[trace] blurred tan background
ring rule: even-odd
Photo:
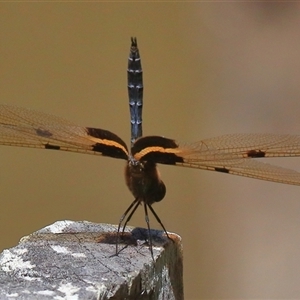
[[[300,126],[300,7],[299,3],[64,3],[0,3],[0,101],[51,113],[68,119],[84,126],[92,126],[111,130],[129,142],[130,134],[126,71],[131,36],[137,36],[144,73],[144,135],[157,134],[183,141],[193,141],[229,133],[288,133],[299,134]],[[210,172],[161,165],[160,170],[167,187],[167,197],[154,207],[168,230],[179,234],[183,237],[185,299],[299,298],[300,257],[300,188]],[[115,224],[132,199],[123,179],[124,162],[115,159],[2,146],[0,150],[0,187],[1,193],[0,250],[16,245],[21,237],[59,220],[84,220]],[[300,170],[300,159],[274,159],[272,162]],[[140,208],[129,225],[145,227],[143,212]],[[152,228],[160,228],[152,218]]]

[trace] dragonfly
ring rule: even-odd
[[[59,117],[25,108],[0,103],[0,145],[46,149],[104,156],[126,161],[125,170],[125,181],[134,198],[132,202],[121,217],[118,226],[117,233],[116,254],[118,254],[119,236],[123,234],[127,224],[139,206],[143,206],[147,227],[150,252],[153,258],[152,242],[148,212],[148,208],[162,228],[168,238],[170,238],[163,224],[153,208],[153,204],[162,200],[166,193],[166,188],[157,169],[157,164],[188,167],[254,178],[262,180],[294,185],[300,185],[300,173],[294,170],[284,168],[258,161],[262,158],[277,157],[295,157],[300,156],[300,135],[278,134],[231,134],[190,143],[184,143],[158,135],[143,136],[142,131],[143,86],[142,65],[136,38],[131,38],[131,44],[128,62],[127,74],[131,129],[131,143],[129,152],[127,145],[118,135],[104,129],[80,126],[74,123]]]

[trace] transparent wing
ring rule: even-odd
[[[179,148],[176,149],[176,155],[182,158],[183,162],[176,162],[177,165],[194,168],[203,169],[244,176],[264,180],[290,184],[300,185],[300,173],[296,171],[264,163],[256,160],[260,158],[279,157],[293,157],[300,156],[300,136],[294,135],[258,134],[235,134],[231,135],[226,135],[189,144],[179,144]]]
[[[251,157],[269,157],[300,156],[300,136],[296,135],[262,134],[230,134],[189,144],[190,150],[195,150],[193,154],[195,157],[202,158],[202,154],[206,160],[211,154],[218,159],[227,159],[228,155],[232,158]],[[206,157],[207,153],[208,157]]]
[[[115,152],[112,156],[108,153],[114,143],[116,144],[114,148],[118,148],[119,152],[122,152],[123,156],[118,158],[124,158],[128,155],[125,143],[119,138],[111,132],[105,130],[99,129],[82,127],[58,117],[48,114],[24,108],[0,104],[0,144],[4,145],[36,148],[60,150],[90,154],[116,157]]]

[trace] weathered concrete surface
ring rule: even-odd
[[[0,299],[73,299],[174,299],[179,300],[183,299],[182,249],[180,237],[174,234],[170,234],[172,241],[165,237],[162,231],[152,230],[154,261],[152,258],[148,246],[144,243],[148,230],[139,228],[127,228],[122,245],[120,244],[119,249],[123,248],[118,256],[114,255],[116,251],[116,225],[98,224],[87,222],[59,221],[36,232],[26,237],[22,238],[18,246],[3,251],[0,256]]]

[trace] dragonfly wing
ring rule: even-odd
[[[201,141],[189,144],[179,143],[173,140],[164,137],[154,136],[142,137],[135,142],[132,148],[132,153],[135,159],[140,160],[152,161],[158,163],[188,167],[215,171],[282,183],[300,185],[300,173],[290,170],[257,161],[258,158],[279,157],[291,157],[300,156],[300,136],[294,135],[250,134],[234,134]]]
[[[300,173],[294,170],[289,169],[269,164],[252,159],[240,159],[220,161],[212,161],[200,162],[190,161],[185,158],[183,163],[176,163],[176,165],[181,166],[200,169],[215,171],[225,173],[253,178],[263,180],[287,184],[300,185]]]
[[[204,140],[186,145],[184,144],[179,144],[179,146],[186,154],[199,160],[206,160],[213,156],[215,159],[222,160],[237,158],[248,158],[271,157],[291,157],[300,156],[300,136],[296,135],[265,134],[264,134],[231,134]]]
[[[177,161],[176,165],[194,168],[203,169],[244,176],[264,180],[290,184],[300,185],[300,173],[296,171],[264,163],[257,160],[258,158],[281,157],[293,157],[300,156],[300,136],[294,135],[258,134],[234,134],[232,135],[227,135],[190,144],[178,144],[176,151],[176,155],[182,158],[183,162]]]
[[[58,117],[49,114],[38,112],[28,109],[6,105],[0,105],[0,144],[5,145],[59,150],[98,155],[102,155],[125,159],[129,156],[126,144],[116,135],[106,130],[86,127],[82,127]]]

